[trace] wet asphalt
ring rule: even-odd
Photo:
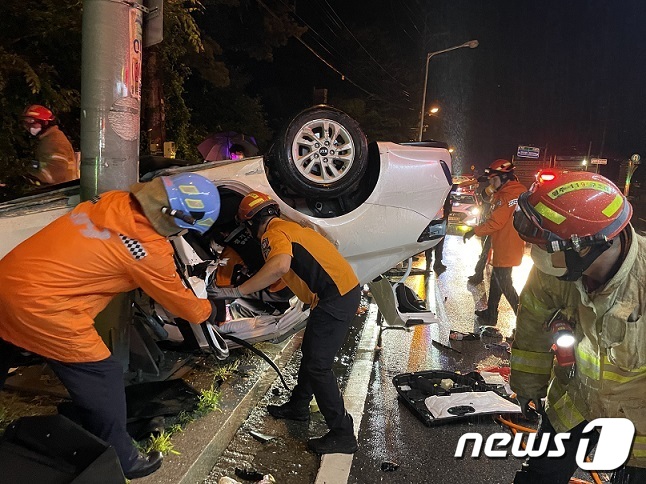
[[[439,317],[441,324],[415,327],[408,330],[384,330],[379,345],[375,345],[363,415],[353,415],[361,421],[358,433],[359,451],[354,455],[347,479],[340,471],[337,477],[316,480],[321,458],[306,451],[306,439],[324,434],[327,429],[320,413],[312,412],[310,422],[291,422],[274,419],[266,413],[266,404],[284,402],[289,396],[278,380],[251,413],[204,483],[215,484],[225,475],[241,482],[251,482],[235,469],[273,475],[277,484],[325,483],[329,484],[416,483],[491,483],[502,484],[511,483],[522,461],[513,457],[499,459],[470,457],[471,445],[466,458],[454,458],[457,442],[465,432],[480,432],[484,438],[493,433],[508,432],[489,416],[429,427],[416,417],[400,400],[392,380],[396,375],[427,370],[444,370],[465,373],[490,367],[505,367],[509,365],[509,353],[495,345],[510,340],[515,324],[515,315],[503,295],[499,308],[498,337],[485,337],[475,341],[449,342],[449,331],[478,332],[481,325],[473,310],[485,308],[490,266],[485,273],[485,282],[475,286],[467,283],[482,248],[476,236],[464,244],[460,232],[453,231],[446,238],[443,261],[448,269],[441,274],[424,274],[425,261],[422,255],[415,259],[415,274],[405,281]],[[335,370],[348,404],[348,395],[355,395],[354,388],[346,388],[362,331],[377,330],[376,306],[365,298],[364,304],[370,303],[367,313],[356,317],[346,344],[338,356]],[[514,287],[520,293],[532,265],[527,248],[522,263],[513,270]],[[283,371],[291,387],[295,382],[300,355],[297,351]],[[432,346],[433,340],[453,346],[458,352]],[[634,220],[637,230],[645,230],[646,219]],[[579,472],[574,477],[591,480],[587,474]],[[354,402],[360,409],[364,402]]]
[[[399,400],[392,378],[398,374],[428,370],[446,370],[464,373],[488,367],[508,366],[509,360],[505,351],[488,345],[502,342],[510,335],[515,325],[515,315],[504,297],[501,301],[498,326],[502,334],[499,338],[486,338],[476,341],[449,342],[448,335],[451,329],[466,332],[478,331],[480,326],[473,310],[486,308],[487,282],[474,286],[467,283],[480,253],[480,241],[475,237],[464,244],[460,235],[448,235],[445,243],[444,260],[447,270],[441,274],[419,275],[408,278],[406,284],[427,297],[427,303],[442,321],[440,325],[418,326],[409,332],[390,330],[384,331],[381,349],[376,352],[369,394],[359,437],[361,450],[355,455],[348,483],[510,483],[520,462],[513,459],[464,458],[459,460],[453,457],[459,439],[465,432],[480,432],[485,437],[492,433],[505,431],[488,416],[428,428]],[[532,263],[527,253],[520,267],[514,269],[513,278],[517,292],[522,288]],[[452,345],[459,353],[433,346],[431,340]],[[426,265],[422,258],[415,264],[422,268]],[[484,280],[488,281],[489,269]]]
[[[433,347],[432,340],[448,344],[449,331],[453,329],[465,332],[476,331],[480,328],[472,311],[486,307],[486,282],[476,286],[467,285],[467,277],[472,273],[480,251],[480,241],[475,237],[464,244],[460,235],[448,235],[445,243],[444,260],[447,270],[439,276],[434,273],[410,276],[406,281],[438,316],[442,323],[438,325],[417,326],[410,330],[387,330],[382,332],[381,347],[376,347],[365,407],[358,436],[360,448],[354,457],[347,483],[424,483],[428,482],[457,483],[471,482],[494,483],[511,482],[516,468],[521,464],[513,460],[467,459],[457,460],[453,456],[458,439],[465,432],[479,431],[485,435],[502,430],[489,416],[474,421],[427,428],[399,399],[391,378],[398,374],[436,369],[466,372],[484,367],[509,365],[506,353],[497,349],[486,349],[485,344],[498,343],[510,335],[515,324],[515,316],[504,296],[500,306],[499,327],[503,336],[478,341],[450,343],[462,353]],[[320,413],[314,412],[309,423],[275,420],[266,413],[266,404],[282,403],[288,395],[277,380],[270,390],[252,412],[218,462],[205,482],[211,484],[226,476],[245,482],[241,470],[270,474],[281,484],[315,483],[320,459],[306,450],[306,439],[326,433],[326,426]],[[376,323],[363,315],[356,317],[346,344],[338,356],[335,372],[343,389],[352,368],[353,356],[364,324]],[[519,292],[532,264],[527,254],[521,267],[514,270],[514,284]],[[283,372],[290,386],[294,385],[300,356],[298,351]],[[423,269],[426,261],[421,257],[414,262],[414,268]],[[270,440],[264,443],[252,434],[257,432]],[[382,465],[396,470],[382,470]]]

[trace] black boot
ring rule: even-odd
[[[319,454],[341,453],[342,454],[353,454],[358,450],[358,446],[356,438],[353,433],[339,433],[331,430],[322,437],[310,439],[307,444],[308,448],[313,452]]]
[[[163,456],[161,452],[157,451],[153,451],[146,454],[140,453],[131,468],[126,472],[123,473],[127,479],[135,479],[143,477],[153,473],[161,467]]]
[[[483,274],[474,274],[468,277],[468,282],[473,285],[477,285],[483,282],[484,278]]]
[[[290,401],[288,401],[282,405],[268,405],[267,408],[269,414],[275,418],[280,419],[286,419],[298,421],[309,421],[310,415],[309,404],[304,405],[295,405]]]
[[[483,320],[488,322],[490,318],[490,315],[488,309],[483,309],[485,310],[476,310],[474,311],[475,315],[482,319]]]
[[[476,310],[475,313],[478,317],[482,326],[490,326],[494,327],[497,325],[498,313],[496,312],[492,312],[487,309],[483,310]]]

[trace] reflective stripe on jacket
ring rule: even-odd
[[[566,432],[582,421],[603,417],[628,418],[635,426],[637,435],[629,464],[646,468],[646,317],[646,238],[636,234],[631,226],[628,231],[631,242],[626,257],[617,273],[605,285],[593,292],[587,293],[581,281],[567,282],[533,269],[521,294],[515,339],[512,350],[511,367],[511,387],[518,394],[525,397],[547,396],[547,412],[551,422],[558,432]],[[576,361],[574,375],[569,369],[552,365],[552,335],[544,330],[544,324],[557,309],[561,309],[564,314],[575,323]],[[547,374],[547,367],[551,367],[551,374]]]
[[[476,235],[481,237],[491,235],[493,255],[492,262],[493,267],[513,267],[521,264],[525,244],[513,226],[513,213],[517,206],[517,201],[520,194],[527,190],[519,181],[512,180],[507,182],[493,195],[492,206],[492,211],[489,217],[485,222],[474,229]]]
[[[210,302],[197,298],[182,282],[174,263],[172,246],[167,239],[156,232],[129,192],[113,191],[102,195],[97,203],[85,202],[78,205],[72,212],[59,218],[16,247],[0,261],[0,338],[34,353],[63,362],[91,362],[108,358],[110,352],[94,327],[94,318],[116,295],[139,287],[173,314],[194,323],[199,323],[207,319],[211,311]]]

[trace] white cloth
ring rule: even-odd
[[[488,413],[522,413],[519,406],[505,399],[493,391],[487,391],[485,392],[472,392],[456,393],[446,396],[440,396],[434,395],[426,398],[425,403],[426,407],[434,418],[439,418],[454,417],[458,415],[449,413],[449,409],[461,406],[470,406],[475,410],[464,415],[472,415]]]

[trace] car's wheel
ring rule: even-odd
[[[271,168],[286,187],[298,195],[309,198],[326,199],[332,198],[355,189],[366,171],[368,154],[366,137],[355,120],[340,110],[325,106],[316,106],[303,111],[292,120],[283,134],[271,149],[267,159]]]

